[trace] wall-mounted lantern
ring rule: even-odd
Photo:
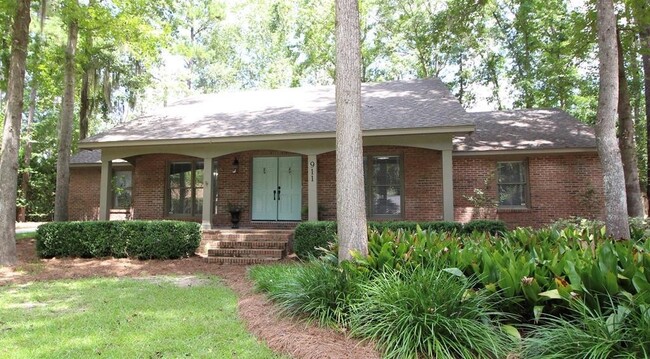
[[[234,174],[238,172],[239,168],[239,163],[238,158],[235,158],[232,164],[232,173]]]

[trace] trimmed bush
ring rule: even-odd
[[[503,221],[495,220],[474,220],[467,223],[463,226],[463,231],[466,233],[479,232],[484,233],[488,233],[493,235],[497,235],[506,232],[508,229]]]
[[[53,222],[39,226],[36,233],[36,247],[38,255],[43,258],[60,257],[80,257],[84,258],[99,257],[134,257],[140,259],[173,259],[192,255],[198,247],[201,239],[200,225],[192,222],[170,221],[90,221],[86,222]]]
[[[395,232],[401,229],[408,232],[415,232],[418,226],[423,230],[437,232],[461,232],[463,227],[461,223],[456,222],[436,221],[425,222],[405,221],[388,221],[384,222],[372,221],[368,223],[369,228],[381,232],[388,230]]]
[[[315,257],[319,257],[319,251],[315,248],[327,248],[329,243],[336,241],[336,236],[337,226],[336,222],[330,221],[319,221],[317,222],[302,222],[296,227],[293,240],[293,251],[299,258],[306,259],[311,256]]]

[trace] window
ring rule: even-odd
[[[203,202],[203,161],[185,161],[183,162],[173,162],[169,164],[167,200],[166,202],[167,212],[170,215],[200,216],[202,212]]]
[[[526,163],[523,161],[510,161],[506,162],[497,162],[497,181],[499,206],[506,207],[526,207],[527,203],[527,192],[528,190],[526,170]]]
[[[372,156],[364,157],[364,161],[367,205],[368,215],[374,217],[400,217],[402,214],[402,183],[401,160],[400,156],[391,155],[393,156]]]
[[[117,209],[127,209],[131,207],[132,201],[132,171],[128,170],[118,170],[113,172],[113,193],[112,208]]]

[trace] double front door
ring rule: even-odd
[[[301,172],[302,160],[301,157],[253,157],[252,191],[252,220],[281,221],[301,220],[302,170]]]

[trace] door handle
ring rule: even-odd
[[[276,200],[276,190],[274,190],[273,193],[273,200]]]
[[[281,188],[282,187],[278,186],[277,193],[277,199],[279,202],[280,198]]]

